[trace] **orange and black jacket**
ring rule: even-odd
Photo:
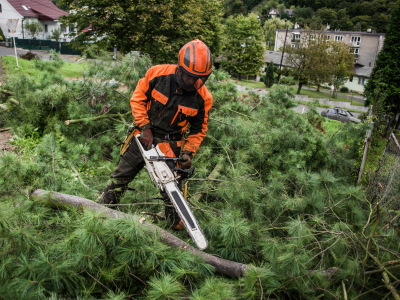
[[[175,75],[176,65],[157,65],[148,70],[144,78],[139,81],[130,101],[133,116],[138,127],[142,131],[148,128],[152,129],[153,134],[165,135],[170,134],[181,134],[187,130],[189,124],[190,128],[188,139],[184,146],[183,152],[190,152],[194,155],[205,136],[207,131],[209,111],[212,105],[212,96],[204,85],[198,91],[189,92],[181,89],[175,82]]]

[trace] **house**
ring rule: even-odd
[[[359,64],[355,64],[353,71],[354,73],[344,85],[346,87],[350,90],[359,92],[363,93],[364,89],[364,85],[366,84],[372,73],[373,67],[365,66]],[[267,50],[264,55],[265,61],[267,65],[272,62],[274,63],[274,67],[280,68],[279,67],[282,61],[282,67],[290,67],[290,64],[286,61],[288,54],[284,52],[283,59],[282,58],[282,52],[273,51]]]
[[[286,61],[288,54],[286,53],[285,52],[282,59],[282,52],[267,50],[264,54],[264,58],[267,65],[272,62],[273,62],[274,66],[279,67],[281,64],[281,60],[282,62],[282,68],[284,67],[288,67],[290,66]]]
[[[280,16],[279,10],[275,8],[272,8],[269,13],[268,15],[272,18],[276,18],[274,17]],[[295,10],[291,9],[284,9],[284,11],[286,14],[287,12],[290,17],[293,17],[294,13],[292,12]]]
[[[356,64],[353,70],[355,74],[343,85],[346,87],[350,90],[356,91],[362,93],[364,92],[364,86],[367,82],[371,75],[373,68],[374,67],[365,66],[357,64]]]
[[[28,33],[24,29],[24,24],[28,21],[36,20],[43,25],[44,31],[38,38],[41,39],[50,39],[51,31],[56,28],[61,27],[63,35],[61,37],[62,41],[70,41],[70,38],[67,36],[70,32],[69,28],[61,26],[60,22],[58,21],[60,17],[68,15],[68,13],[58,8],[49,0],[0,0],[0,26],[3,32],[6,37],[11,37],[12,35],[7,28],[6,23],[8,19],[19,19],[15,36],[19,38],[31,38]]]
[[[351,31],[332,31],[326,30],[322,32],[326,38],[326,41],[339,41],[348,44],[351,48],[351,52],[356,55],[356,63],[364,66],[373,67],[378,53],[382,50],[385,37],[384,33],[361,32]],[[286,39],[286,47],[295,47],[300,40],[302,34],[309,34],[310,30],[300,29],[290,29]],[[283,48],[286,32],[285,28],[276,30],[276,35],[274,51],[278,51]]]

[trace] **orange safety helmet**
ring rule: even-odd
[[[182,89],[189,91],[194,91],[200,89],[208,78],[212,72],[212,68],[213,62],[211,52],[205,43],[197,39],[188,43],[181,48],[178,55],[178,66],[175,73],[175,77],[177,82]]]

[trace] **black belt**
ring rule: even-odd
[[[165,141],[180,141],[182,137],[182,134],[163,134],[153,133],[153,137],[155,137]]]

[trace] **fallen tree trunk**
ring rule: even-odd
[[[8,109],[6,105],[2,104],[0,104],[0,109],[5,110],[3,111],[8,111]]]
[[[0,128],[0,132],[8,131],[11,130],[11,127],[7,128]]]
[[[99,116],[86,118],[71,120],[66,120],[65,123],[66,125],[77,124],[84,122],[91,121],[97,121],[103,119],[118,117],[124,118],[123,117],[128,115],[132,113],[130,112],[126,112],[128,113],[120,114],[106,114]]]
[[[145,231],[152,234],[157,233],[161,241],[172,247],[192,252],[193,254],[202,258],[208,264],[214,266],[217,272],[223,275],[236,278],[243,276],[246,271],[249,267],[248,265],[231,261],[216,257],[210,254],[201,251],[193,247],[187,243],[181,240],[172,234],[149,222],[143,222],[141,225]],[[112,218],[132,218],[138,220],[143,216],[132,215],[110,209],[92,201],[80,197],[54,192],[50,192],[39,189],[30,194],[35,198],[40,200],[51,206],[60,208],[65,207],[83,207],[92,211],[99,211],[103,212],[105,216]]]

